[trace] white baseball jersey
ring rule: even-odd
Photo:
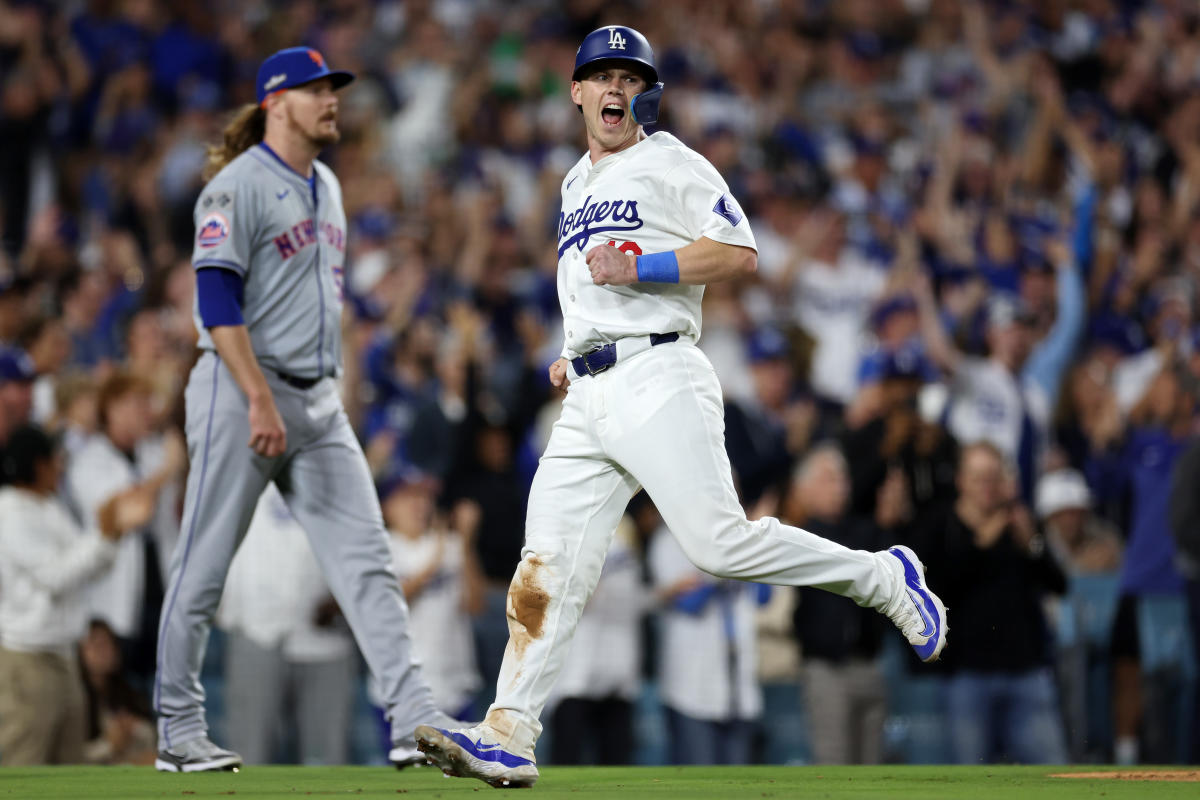
[[[851,403],[857,390],[857,374],[862,355],[865,330],[871,307],[883,293],[887,277],[885,270],[860,256],[850,247],[840,254],[836,266],[811,259],[797,274],[793,286],[793,312],[798,322],[817,341],[809,377],[814,391],[823,396],[844,403]]]
[[[562,183],[562,206],[558,226],[558,293],[564,321],[565,341],[562,356],[571,358],[623,337],[676,332],[693,344],[700,337],[703,286],[651,283],[617,286],[593,284],[585,254],[596,245],[610,244],[635,255],[675,250],[704,237],[723,243],[757,249],[748,221],[721,176],[709,162],[668,133],[658,132],[630,147],[592,164],[589,154],[585,154],[567,174]]]
[[[981,358],[965,358],[957,369],[951,385],[951,405],[946,426],[961,443],[970,443],[982,440],[991,442],[1013,461],[1017,459],[1024,416],[1027,412],[1038,434],[1045,431],[1050,419],[1050,410],[1047,398],[1035,381],[1021,381],[995,360]]]

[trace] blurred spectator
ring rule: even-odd
[[[1066,467],[1046,474],[1038,482],[1035,508],[1042,523],[1047,547],[1067,575],[1067,590],[1061,601],[1049,607],[1054,623],[1054,637],[1068,751],[1072,763],[1106,760],[1112,747],[1111,719],[1110,632],[1118,594],[1118,571],[1122,555],[1122,542],[1116,527],[1092,511],[1092,497],[1082,474]]]
[[[947,685],[947,714],[951,748],[956,763],[977,764],[1002,758],[1022,763],[1064,763],[1067,757],[1048,643],[1048,631],[1041,603],[1044,593],[1060,594],[1066,590],[1065,577],[1051,556],[1029,510],[1022,504],[1002,451],[986,440],[963,447],[957,477],[959,498],[947,511],[943,523],[926,531],[921,551],[935,588],[957,619],[954,647],[946,649],[943,659],[950,674]]]
[[[660,526],[649,543],[648,562],[656,597],[660,605],[658,687],[667,718],[669,761],[674,764],[749,764],[754,725],[762,710],[761,692],[756,678],[755,607],[769,596],[769,587],[737,581],[719,580],[701,572],[690,562],[669,530]],[[711,658],[695,658],[697,651],[717,654]]]
[[[257,504],[246,536],[231,564],[216,623],[228,633],[225,674],[228,739],[249,764],[278,762],[323,765],[345,764],[348,760],[350,723],[359,663],[353,641],[330,594],[302,527],[293,517],[278,488],[270,483]],[[285,750],[288,742],[294,743],[295,753]]]
[[[795,382],[790,363],[787,343],[782,334],[769,327],[753,333],[746,350],[753,391],[748,400],[729,400],[725,405],[726,450],[744,502],[753,505],[768,490],[779,491],[787,482],[793,461],[808,443],[816,421],[816,409],[811,401],[795,399],[791,394]]]
[[[621,765],[633,763],[635,737],[634,706],[641,689],[642,644],[640,622],[649,605],[649,592],[643,582],[643,566],[638,554],[635,524],[625,516],[614,534],[598,584],[584,610],[575,633],[575,641],[567,656],[547,708],[552,716],[551,762],[564,765]]]
[[[116,637],[108,625],[100,620],[92,620],[79,647],[79,658],[87,703],[87,741],[85,747],[85,760],[90,763],[105,764],[128,764],[148,766],[153,763],[156,751],[156,734],[148,700],[124,679],[120,651]]]
[[[482,585],[473,542],[479,523],[477,510],[465,504],[456,510],[457,529],[448,527],[435,513],[436,483],[428,476],[410,472],[388,480],[380,489],[385,524],[389,532],[393,566],[409,606],[410,632],[415,660],[422,664],[422,672],[433,693],[435,705],[451,717],[471,719],[476,692],[481,688],[469,615],[480,610]]]
[[[910,343],[893,350],[881,350],[866,363],[868,379],[847,411],[847,428],[842,438],[851,481],[850,512],[870,519],[876,517],[878,500],[886,484],[898,485],[902,504],[897,524],[910,524],[920,528],[919,514],[926,514],[952,500],[955,494],[954,476],[957,453],[956,442],[937,419],[930,420],[923,416],[919,401],[920,393],[932,367],[916,345]]]
[[[109,625],[120,642],[123,663],[137,685],[148,686],[155,672],[159,612],[163,598],[166,563],[177,537],[179,484],[187,457],[182,437],[173,428],[162,434],[153,430],[153,386],[143,379],[125,371],[115,371],[100,386],[97,393],[98,435],[91,438],[75,453],[66,471],[67,494],[87,527],[96,526],[98,510],[115,494],[131,489],[143,494],[155,507],[148,528],[122,540],[112,569],[91,587],[91,615]]]
[[[35,376],[32,360],[21,350],[14,348],[0,348],[0,450],[11,432],[30,421],[33,401],[33,383]]]
[[[88,712],[75,648],[87,626],[85,582],[108,569],[117,553],[117,541],[126,532],[143,526],[154,508],[144,495],[128,491],[114,496],[98,510],[96,529],[83,534],[55,495],[63,468],[61,453],[47,434],[34,426],[22,426],[10,434],[0,467],[7,478],[0,490],[0,660],[0,763],[6,766],[83,762]]]
[[[860,608],[846,599],[818,589],[802,587],[793,621],[802,653],[803,689],[815,764],[878,764],[883,758],[883,727],[887,709],[886,685],[880,655],[886,621],[871,609]],[[885,529],[898,523],[899,501],[886,499],[879,505],[879,517],[885,525],[849,514],[850,482],[847,460],[835,445],[823,444],[811,449],[801,464],[792,484],[793,501],[804,516],[794,522],[814,533],[848,547],[871,552],[882,550],[892,543]]]
[[[1057,397],[1060,379],[1072,356],[1084,319],[1084,290],[1074,260],[1061,242],[1052,243],[1052,258],[1058,273],[1058,315],[1052,328],[1040,342],[1034,338],[1033,314],[1021,298],[996,294],[987,306],[987,358],[967,357],[952,345],[940,323],[929,288],[923,284],[918,296],[922,306],[924,341],[931,357],[953,375],[947,420],[948,428],[964,445],[982,440],[990,442],[1016,465],[1021,497],[1031,503],[1041,456],[1049,434],[1050,414]]]
[[[1091,513],[1092,498],[1083,475],[1072,469],[1063,469],[1044,474],[1038,482],[1035,509],[1044,528],[1046,543],[1060,565],[1068,575],[1115,571],[1121,564],[1122,545],[1119,533],[1111,523]]]
[[[1128,544],[1121,572],[1120,599],[1111,640],[1114,663],[1114,715],[1116,758],[1119,763],[1135,763],[1148,757],[1158,764],[1176,760],[1178,743],[1167,731],[1168,721],[1179,709],[1164,687],[1187,669],[1184,580],[1178,569],[1168,516],[1173,468],[1186,447],[1193,425],[1196,401],[1189,377],[1176,367],[1168,366],[1158,373],[1129,415],[1129,424],[1118,441],[1096,460],[1088,477],[1096,493],[1128,493],[1130,499]],[[1158,627],[1164,624],[1178,629],[1172,647]]]
[[[784,296],[792,298],[792,316],[815,341],[816,345],[808,381],[819,398],[838,409],[853,399],[856,387],[856,372],[871,307],[884,291],[886,276],[881,264],[872,261],[846,239],[847,221],[843,213],[815,207],[809,212],[797,233],[792,261],[783,273],[763,276]]]
[[[1170,519],[1176,547],[1176,563],[1185,580],[1194,664],[1200,669],[1200,492],[1196,491],[1200,483],[1200,437],[1193,433],[1187,448],[1176,462],[1170,496]],[[1189,759],[1190,763],[1200,763],[1200,688],[1193,686],[1193,695],[1195,705],[1191,721],[1191,735],[1192,751]]]
[[[80,372],[68,372],[61,375],[55,385],[55,412],[47,426],[61,438],[64,452],[70,461],[97,431],[98,425],[97,399],[98,389],[96,382],[88,375]]]

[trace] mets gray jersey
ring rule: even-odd
[[[192,261],[195,268],[217,267],[236,271],[244,280],[243,315],[255,355],[262,366],[301,378],[316,378],[339,373],[341,365],[340,331],[346,222],[340,185],[330,168],[315,161],[312,184],[262,145],[255,145],[233,160],[212,179],[198,198],[194,213],[196,232]],[[215,350],[210,333],[201,323],[197,304],[194,312],[202,350]]]
[[[242,313],[254,352],[288,436],[286,453],[267,459],[250,450],[249,402],[196,313],[203,353],[191,372],[185,395],[190,463],[180,538],[173,555],[160,629],[154,702],[162,748],[168,750],[207,734],[200,672],[209,630],[234,552],[242,541],[263,490],[272,482],[278,486],[295,518],[308,534],[313,552],[381,690],[396,743],[408,740],[418,722],[447,718],[436,711],[431,690],[413,660],[406,603],[389,565],[390,553],[371,473],[342,406],[334,375],[340,371],[341,276],[345,222],[340,187],[329,168],[315,161],[312,182],[288,167],[263,145],[255,145],[228,164],[203,190],[196,207],[195,267],[229,269],[243,277]]]

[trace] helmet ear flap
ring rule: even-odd
[[[657,82],[654,86],[634,96],[631,102],[631,110],[634,120],[639,124],[653,124],[657,122],[660,103],[664,87],[663,82]]]

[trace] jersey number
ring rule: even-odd
[[[624,242],[619,245],[615,241],[610,241],[607,245],[617,247],[618,249],[627,254],[638,255],[643,255],[643,250],[636,242],[630,241]]]

